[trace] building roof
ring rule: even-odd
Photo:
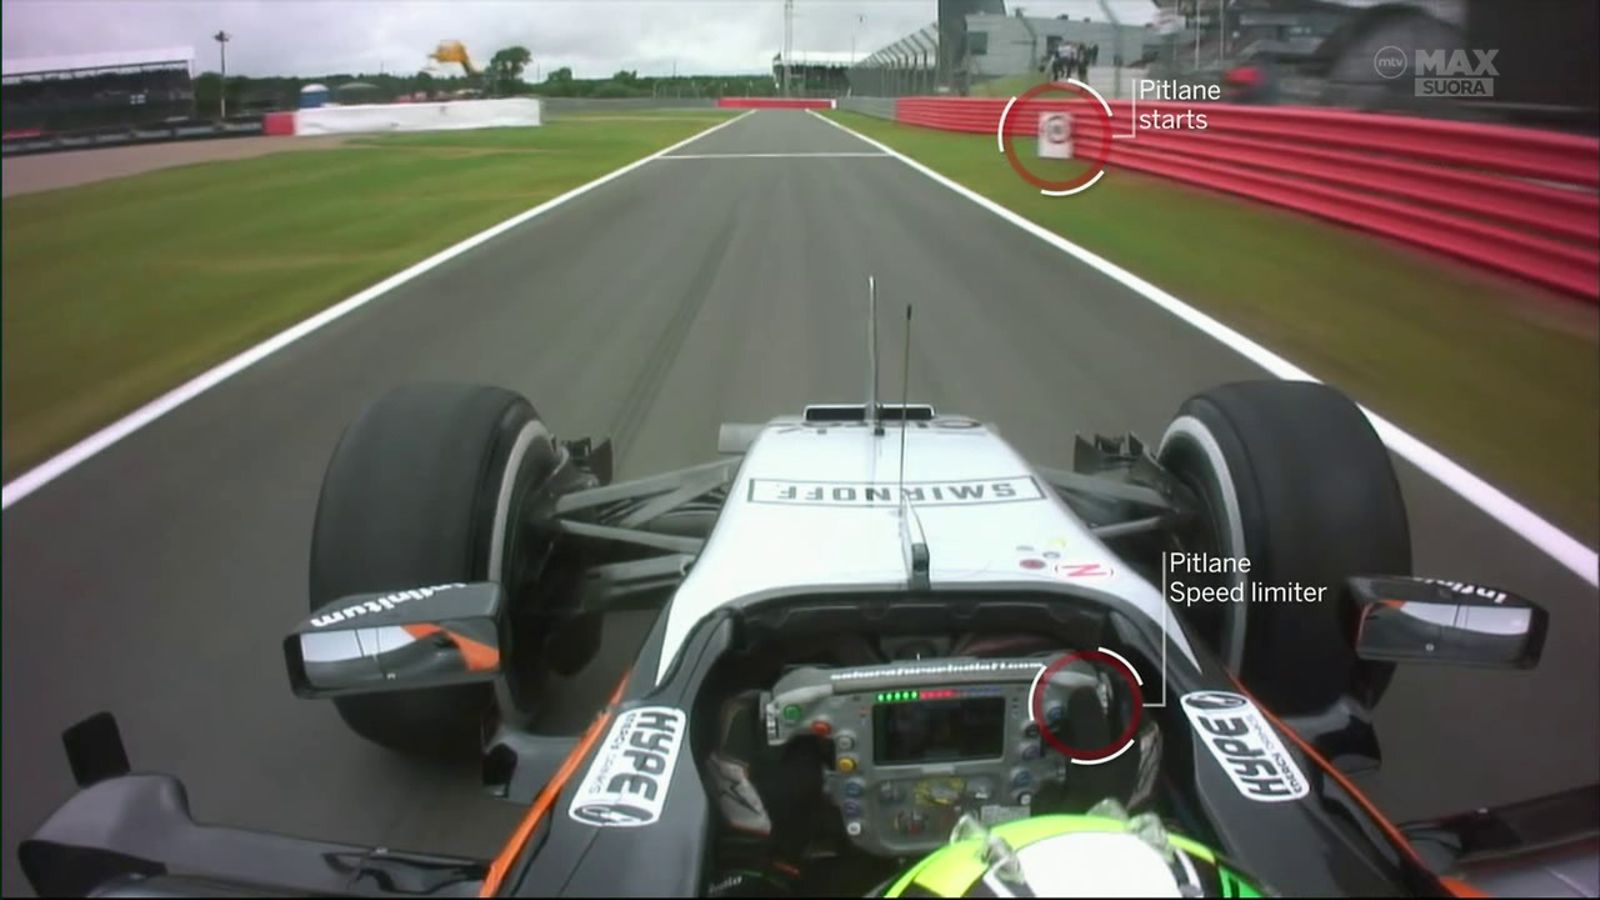
[[[1086,18],[1093,22],[1104,23],[1110,21],[1105,14],[1107,6],[1118,24],[1142,26],[1153,22],[1162,7],[1170,8],[1174,6],[1173,0],[1108,0],[1104,4],[1098,0],[1065,0],[1052,5],[1053,16],[1028,16],[1032,18],[1060,18],[1063,14],[1073,21],[1082,21]],[[1201,8],[1216,8],[1216,0],[1201,0]]]
[[[816,51],[796,50],[791,53],[791,64],[797,67],[808,66],[825,66],[848,67],[865,55],[864,53],[853,54],[849,52],[829,51]],[[781,66],[783,53],[779,52],[772,57],[772,64]]]
[[[51,74],[66,74],[99,70],[118,69],[164,65],[183,66],[192,72],[196,53],[192,46],[182,46],[139,50],[131,50],[7,59],[0,60],[0,77],[11,78]]]
[[[1075,24],[1113,24],[1113,20],[1106,17],[1105,12],[1098,3],[1091,3],[1081,9],[1066,15],[1044,16],[1029,15],[1022,17],[1011,14],[978,13],[967,16],[969,23],[988,24],[1003,18],[1010,19],[1025,18],[1032,23],[1056,21],[1069,21]],[[1124,0],[1108,0],[1117,25],[1143,27],[1157,22],[1162,9],[1148,2],[1128,2]],[[1215,8],[1216,0],[1201,0],[1202,10]]]

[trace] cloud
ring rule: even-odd
[[[429,63],[425,56],[443,39],[461,39],[476,58],[486,60],[498,48],[519,44],[529,48],[539,72],[569,65],[579,77],[604,77],[620,69],[634,69],[645,75],[751,73],[770,71],[770,60],[783,44],[783,0],[420,0],[74,0],[9,0],[0,6],[0,39],[6,59],[192,45],[199,71],[216,69],[218,46],[211,38],[219,29],[229,31],[228,71],[252,75],[315,75],[339,73],[416,71]],[[936,0],[795,0],[795,49],[866,54],[936,19]],[[1100,16],[1098,0],[1043,0],[1023,4],[1030,15]]]

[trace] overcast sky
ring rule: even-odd
[[[228,47],[229,73],[303,75],[368,72],[415,72],[441,39],[461,39],[477,60],[485,61],[498,48],[519,44],[529,48],[540,73],[568,65],[578,77],[605,77],[620,69],[635,69],[645,75],[684,74],[770,71],[770,61],[783,42],[783,0],[396,0],[6,0],[0,7],[0,31],[5,59],[193,46],[199,72],[216,69],[217,45],[210,37],[222,28],[234,36]],[[867,53],[935,20],[936,0],[795,0],[795,50]],[[1010,0],[1008,11],[1019,5],[1030,15],[1103,18],[1096,0]],[[1111,0],[1119,15],[1148,16],[1151,0]]]

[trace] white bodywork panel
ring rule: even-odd
[[[903,532],[900,484],[901,424],[890,421],[879,438],[867,422],[804,423],[796,416],[772,421],[751,444],[712,534],[670,605],[657,679],[664,677],[694,624],[727,603],[787,593],[859,589],[905,590],[909,580],[909,543]],[[909,423],[905,430],[904,491],[913,513],[909,527],[929,549],[931,590],[980,586],[1059,590],[1078,585],[1118,597],[1167,631],[1173,650],[1197,666],[1191,649],[1155,586],[1130,569],[1090,531],[1008,444],[986,426],[961,417]]]

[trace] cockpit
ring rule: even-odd
[[[711,670],[693,707],[692,747],[717,824],[711,869],[719,873],[773,861],[809,873],[811,860],[828,857],[827,882],[805,885],[820,892],[865,891],[909,860],[944,844],[963,816],[989,827],[1048,812],[1083,812],[1110,798],[1130,810],[1150,801],[1160,765],[1161,727],[1144,709],[1143,686],[1157,679],[1144,634],[1130,642],[1123,634],[1131,624],[1121,614],[1061,595],[1019,592],[982,598],[953,595],[936,603],[880,602],[876,623],[861,598],[802,598],[750,610],[737,641]],[[852,628],[829,629],[851,610],[859,617]],[[985,604],[981,631],[973,619],[974,602]]]

